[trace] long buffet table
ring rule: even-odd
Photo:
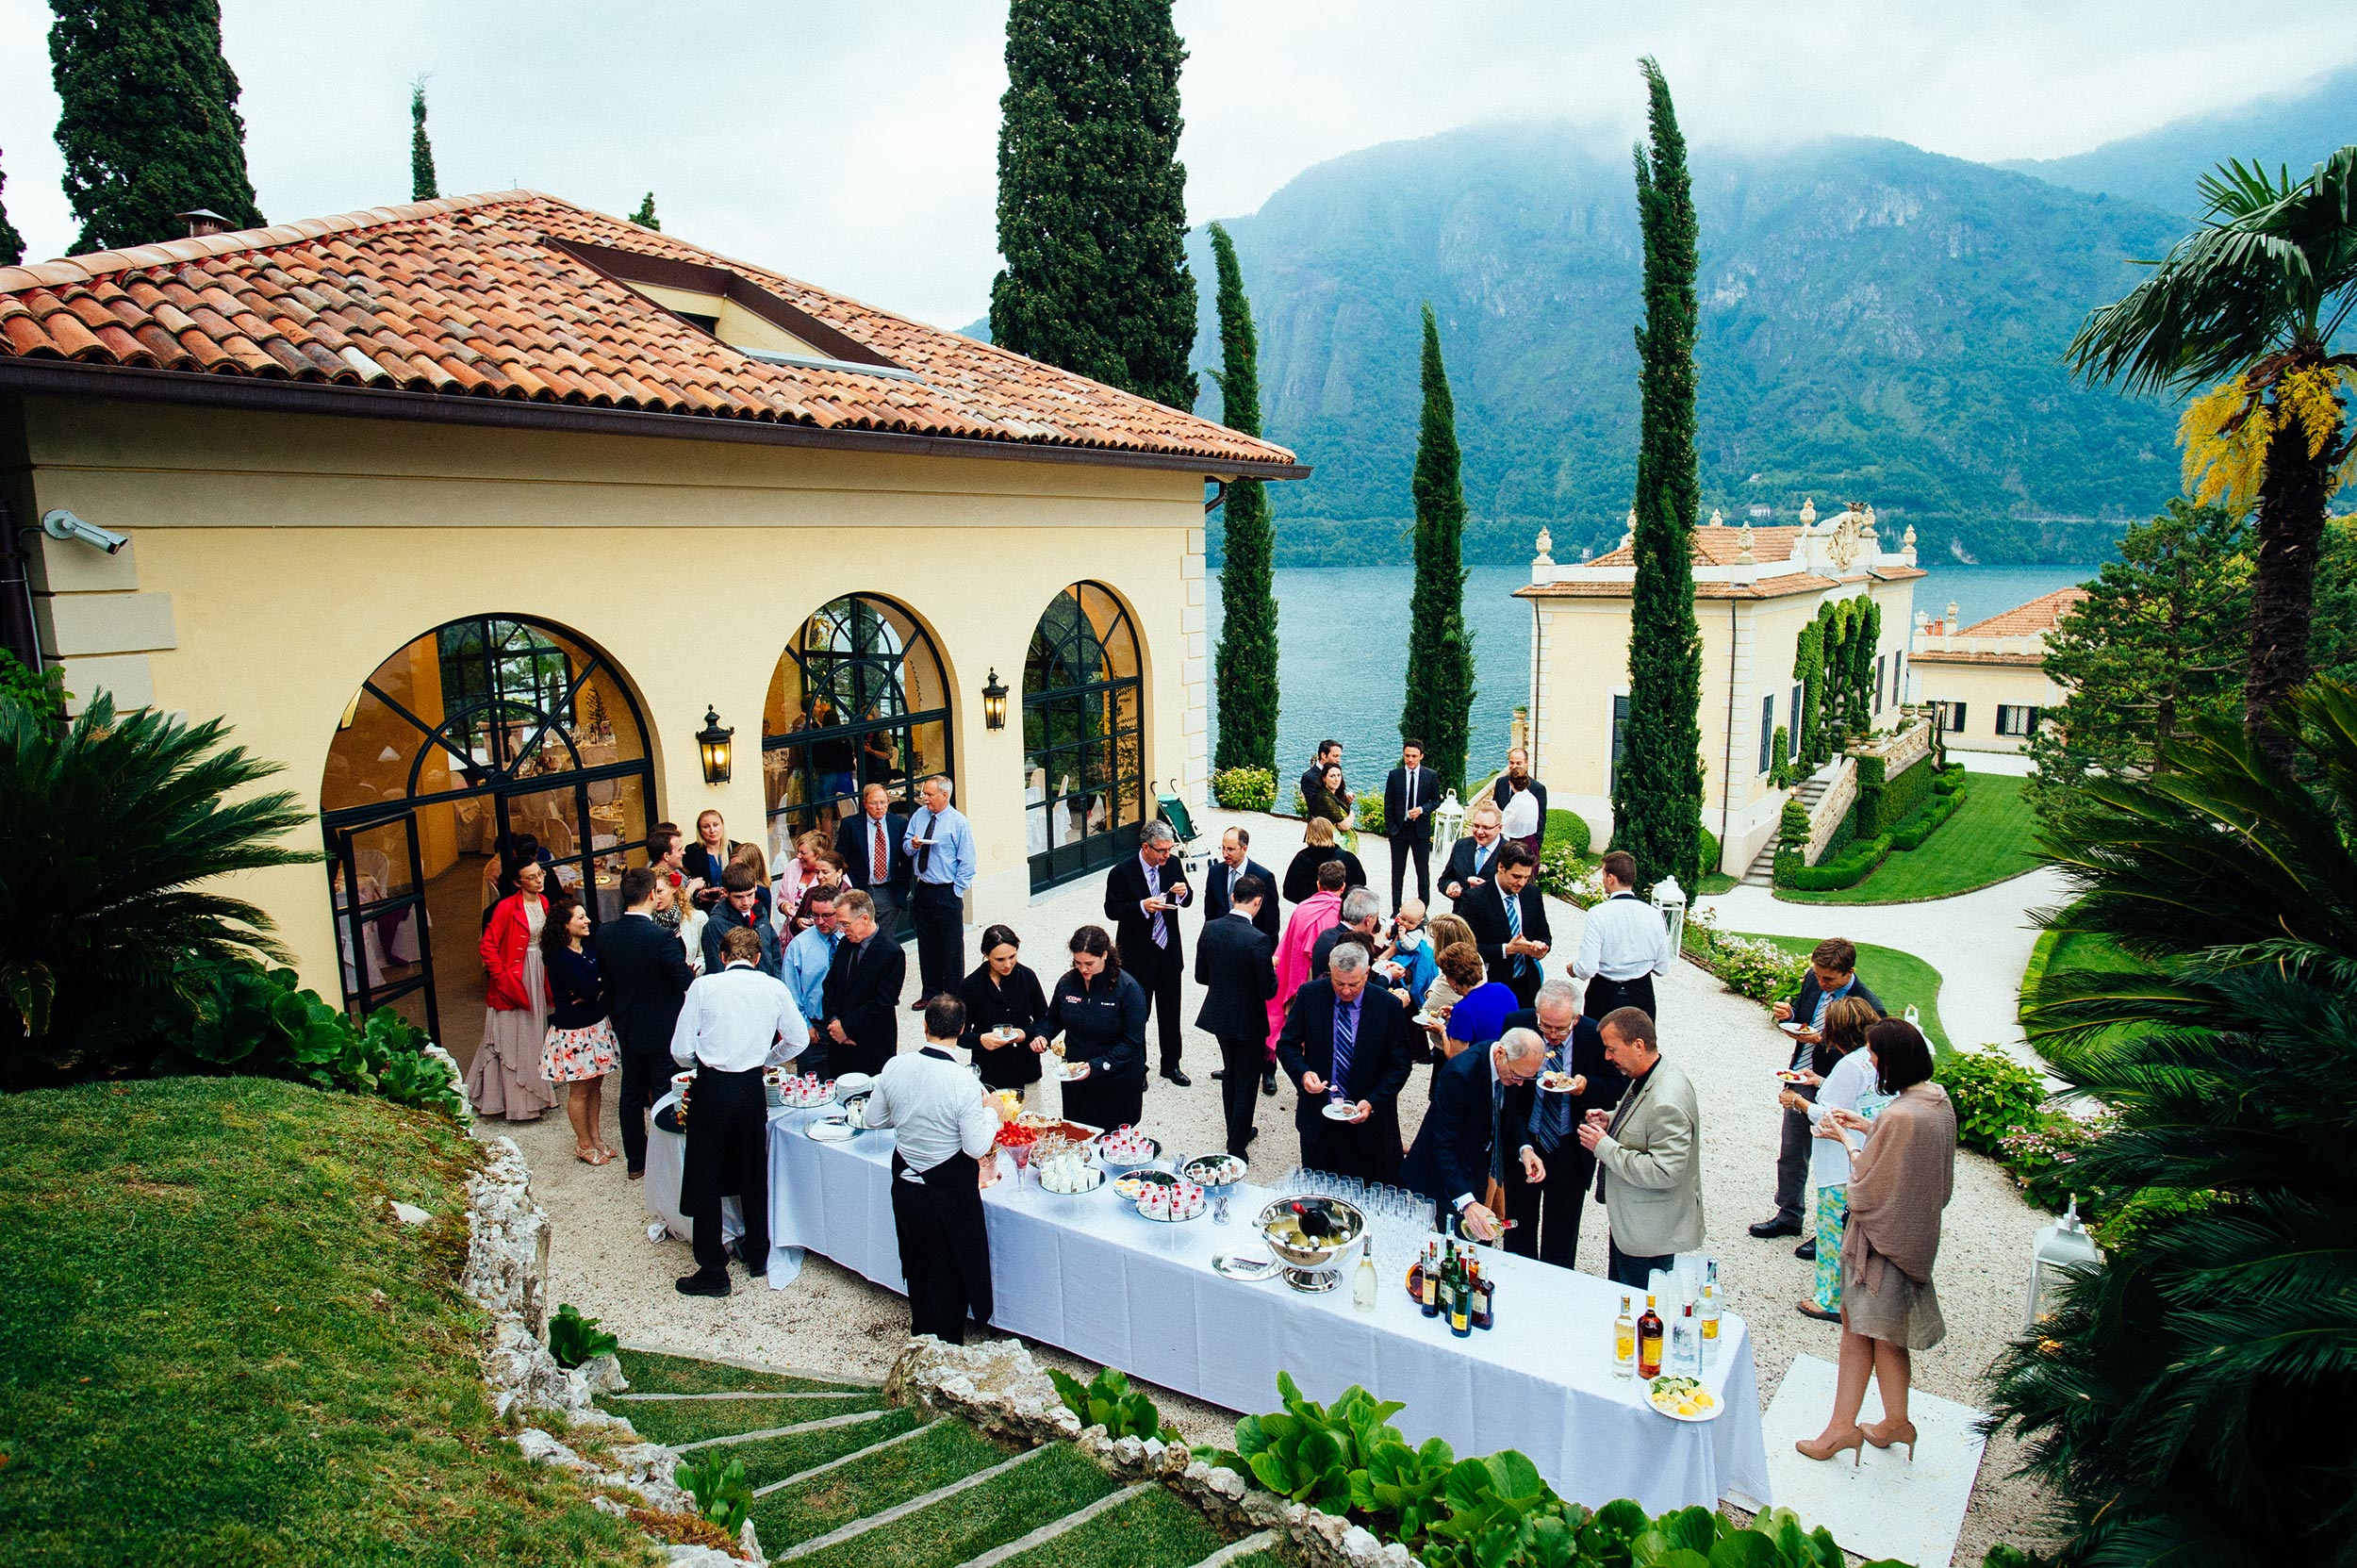
[[[1642,1400],[1642,1383],[1616,1379],[1611,1369],[1610,1328],[1623,1289],[1602,1279],[1489,1250],[1497,1283],[1497,1327],[1460,1340],[1417,1312],[1398,1279],[1385,1279],[1373,1314],[1355,1312],[1348,1284],[1320,1296],[1294,1292],[1279,1278],[1254,1282],[1228,1279],[1208,1267],[1216,1251],[1264,1251],[1251,1219],[1276,1193],[1239,1185],[1226,1227],[1205,1217],[1175,1226],[1144,1220],[1105,1187],[1085,1196],[1050,1195],[1002,1156],[1003,1179],[984,1193],[996,1301],[992,1325],[1223,1407],[1247,1412],[1277,1409],[1277,1373],[1288,1370],[1309,1398],[1329,1402],[1353,1382],[1407,1406],[1393,1421],[1412,1443],[1439,1435],[1461,1457],[1518,1448],[1564,1496],[1593,1506],[1628,1495],[1655,1512],[1733,1495],[1755,1507],[1772,1502],[1754,1353],[1742,1320],[1725,1316],[1720,1353],[1704,1378],[1724,1404],[1719,1419],[1689,1425],[1660,1415]],[[890,1131],[865,1131],[846,1143],[820,1143],[804,1135],[814,1112],[774,1111],[769,1124],[772,1246],[812,1249],[875,1282],[904,1293],[890,1205]],[[794,1271],[780,1266],[768,1278],[782,1290]]]

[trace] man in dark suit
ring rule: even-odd
[[[902,840],[906,823],[889,816],[890,796],[882,784],[868,784],[862,793],[862,813],[843,821],[836,831],[835,849],[847,863],[849,885],[867,894],[874,905],[876,921],[887,939],[898,940],[901,912],[908,907],[914,881],[914,867]]]
[[[1596,1022],[1582,1015],[1578,992],[1571,983],[1558,978],[1540,986],[1533,1007],[1507,1015],[1503,1031],[1535,1031],[1547,1049],[1544,1068],[1573,1073],[1571,1091],[1558,1093],[1524,1085],[1508,1090],[1506,1110],[1511,1124],[1527,1127],[1527,1143],[1543,1164],[1543,1180],[1529,1181],[1519,1161],[1507,1162],[1507,1215],[1516,1223],[1506,1238],[1507,1250],[1565,1268],[1574,1268],[1585,1195],[1594,1179],[1594,1160],[1574,1134],[1587,1110],[1614,1108],[1627,1085],[1625,1078],[1607,1059]]]
[[[1258,879],[1267,890],[1253,922],[1275,945],[1281,938],[1282,925],[1277,877],[1266,867],[1249,857],[1249,834],[1243,826],[1228,828],[1222,835],[1220,853],[1205,873],[1205,917],[1207,924],[1228,915],[1233,901],[1232,885],[1246,875]]]
[[[1175,833],[1168,823],[1158,819],[1143,825],[1139,855],[1114,864],[1107,879],[1104,912],[1113,924],[1120,966],[1147,993],[1149,1015],[1159,1022],[1161,1076],[1180,1087],[1191,1086],[1192,1080],[1181,1070],[1182,1027],[1179,1011],[1185,958],[1177,911],[1192,901],[1193,893],[1183,881],[1183,866],[1176,857]]]
[[[1538,827],[1535,832],[1520,837],[1520,841],[1535,857],[1540,853],[1543,840],[1548,798],[1546,786],[1529,773],[1526,751],[1518,747],[1509,750],[1506,773],[1500,776],[1492,787],[1492,801],[1504,812],[1517,794],[1529,793]]]
[[[1259,926],[1259,910],[1275,896],[1259,875],[1237,876],[1227,891],[1230,908],[1220,917],[1207,920],[1198,943],[1195,978],[1206,992],[1195,1024],[1214,1035],[1222,1056],[1222,1100],[1228,1153],[1242,1158],[1252,1136],[1255,1093],[1266,1053],[1269,1000],[1277,991],[1273,939]]]
[[[668,1080],[671,1042],[684,996],[694,978],[678,935],[655,923],[656,876],[651,868],[640,867],[624,871],[618,890],[625,908],[620,918],[605,921],[595,933],[599,971],[606,991],[608,1015],[620,1045],[619,1118],[628,1175],[635,1180],[643,1177],[647,1141],[647,1115]]]
[[[1492,802],[1479,801],[1467,817],[1469,833],[1455,843],[1440,877],[1441,892],[1452,900],[1452,907],[1461,904],[1471,892],[1486,884],[1493,873],[1493,860],[1501,840],[1500,814]]]
[[[1489,1181],[1502,1173],[1502,1148],[1521,1150],[1528,1138],[1505,1107],[1508,1091],[1528,1083],[1543,1067],[1545,1047],[1535,1032],[1513,1030],[1487,1047],[1465,1049],[1436,1071],[1428,1108],[1400,1172],[1400,1183],[1435,1200],[1437,1229],[1446,1231],[1452,1224],[1474,1241],[1493,1241],[1500,1235],[1503,1218],[1483,1201]],[[1523,1152],[1519,1161],[1527,1179],[1542,1180],[1545,1173],[1535,1152]]]
[[[1295,1116],[1305,1167],[1376,1181],[1393,1180],[1401,1154],[1396,1098],[1412,1065],[1406,1009],[1389,993],[1370,983],[1374,968],[1366,952],[1354,943],[1335,948],[1325,979],[1309,982],[1294,995],[1276,1045],[1279,1065],[1300,1091]],[[1327,1115],[1330,1103],[1352,1108],[1349,1121]]]
[[[1403,746],[1402,764],[1388,774],[1384,796],[1384,824],[1392,860],[1392,909],[1395,916],[1401,904],[1405,871],[1411,857],[1415,867],[1419,900],[1428,902],[1430,895],[1429,858],[1432,841],[1431,812],[1439,797],[1439,775],[1425,766],[1422,740],[1409,738]]]
[[[1504,841],[1494,858],[1495,874],[1486,884],[1471,891],[1456,909],[1471,928],[1490,979],[1508,984],[1522,1006],[1530,1007],[1542,978],[1541,964],[1551,946],[1551,930],[1535,876],[1535,859],[1519,843]]]
[[[1855,973],[1856,949],[1850,940],[1835,937],[1821,941],[1811,952],[1810,968],[1793,1000],[1774,1004],[1772,1016],[1779,1024],[1792,1024],[1788,1069],[1805,1068],[1821,1035],[1825,1012],[1833,1000],[1850,995],[1867,1001],[1879,1015],[1887,1012],[1880,999]],[[1783,1112],[1776,1171],[1776,1211],[1770,1218],[1748,1226],[1751,1235],[1763,1239],[1800,1235],[1814,1130],[1805,1113],[1787,1108]],[[1796,1084],[1790,1086],[1802,1099],[1815,1100],[1816,1086]],[[1814,1238],[1796,1254],[1814,1259]]]
[[[1340,742],[1328,738],[1321,742],[1312,764],[1301,776],[1299,786],[1306,812],[1314,817],[1319,795],[1325,791],[1324,774],[1327,767],[1341,763],[1343,748]]]
[[[831,1078],[853,1071],[876,1075],[897,1054],[899,997],[906,974],[906,955],[898,942],[881,931],[870,896],[854,891],[838,898],[836,909],[844,937],[832,959],[823,990],[825,1017],[823,1029],[813,1029],[811,1051],[820,1055],[820,1062],[803,1067]]]

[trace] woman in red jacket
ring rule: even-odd
[[[546,921],[545,867],[528,859],[515,874],[516,891],[494,905],[479,949],[486,973],[486,1006],[482,1041],[468,1070],[468,1090],[476,1114],[519,1122],[535,1121],[555,1103],[554,1088],[540,1073],[550,1007],[538,938]]]

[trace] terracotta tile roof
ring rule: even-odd
[[[1697,525],[1692,534],[1696,565],[1727,566],[1736,565],[1742,552],[1740,526],[1713,526],[1706,523]],[[1782,525],[1752,529],[1753,552],[1755,561],[1764,564],[1780,563],[1788,559],[1795,541],[1805,530],[1797,525]],[[1632,547],[1624,545],[1583,564],[1589,566],[1631,566],[1636,564]]]
[[[1208,471],[1294,468],[1293,453],[1191,415],[536,191],[513,191],[420,203],[0,270],[0,364],[45,362],[289,382],[928,437],[949,437],[1202,460]],[[552,240],[730,272],[832,336],[913,373],[902,377],[847,367],[766,363],[723,343]]]
[[[1694,584],[1694,593],[1697,600],[1768,600],[1839,587],[1842,581],[1802,571],[1765,579],[1754,584],[1703,581]],[[1633,599],[1633,583],[1625,581],[1573,580],[1524,586],[1514,590],[1514,596],[1533,599],[1555,598]],[[1864,581],[1863,576],[1845,581]]]
[[[2072,586],[2055,591],[1963,629],[1959,635],[1970,636],[2008,636],[2039,635],[2052,632],[2065,614],[2088,597],[2084,586]]]
[[[2024,652],[1976,652],[1928,650],[1908,654],[1912,663],[1995,666],[2037,668],[2043,665],[2043,654]]]

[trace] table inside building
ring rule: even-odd
[[[997,1330],[1023,1335],[1231,1411],[1277,1410],[1277,1374],[1289,1371],[1309,1399],[1329,1402],[1354,1382],[1407,1407],[1393,1420],[1412,1444],[1439,1435],[1462,1458],[1520,1449],[1563,1496],[1591,1506],[1627,1495],[1656,1512],[1732,1495],[1753,1508],[1771,1500],[1754,1352],[1743,1322],[1725,1315],[1720,1350],[1703,1378],[1723,1404],[1718,1419],[1682,1424],[1651,1409],[1640,1382],[1613,1376],[1610,1329],[1624,1289],[1600,1278],[1485,1249],[1481,1257],[1496,1282],[1496,1327],[1460,1340],[1420,1313],[1398,1277],[1382,1280],[1374,1313],[1354,1311],[1347,1256],[1341,1288],[1316,1296],[1293,1290],[1280,1276],[1262,1281],[1231,1280],[1208,1266],[1218,1251],[1267,1252],[1252,1220],[1275,1192],[1242,1184],[1231,1194],[1232,1223],[1146,1221],[1106,1185],[1087,1195],[1051,1195],[1001,1154],[1002,1179],[984,1192]],[[805,1135],[817,1113],[776,1111],[769,1121],[772,1245],[811,1249],[878,1284],[905,1294],[891,1211],[888,1131],[865,1131],[846,1143],[821,1143]],[[792,1271],[779,1268],[769,1278],[783,1289]]]

